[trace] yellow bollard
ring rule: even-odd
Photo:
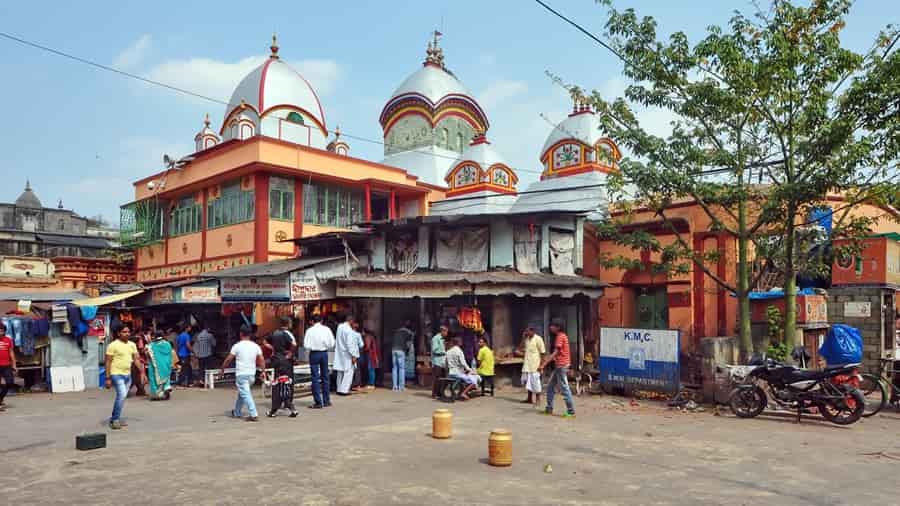
[[[489,436],[489,464],[493,466],[505,467],[512,465],[512,432],[506,429],[494,429]]]
[[[446,409],[438,409],[433,412],[432,421],[433,425],[432,436],[436,439],[447,439],[451,437],[452,431],[452,413]]]

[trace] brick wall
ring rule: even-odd
[[[882,303],[885,289],[876,287],[833,287],[829,289],[828,308],[829,323],[843,323],[857,328],[861,333],[863,340],[863,366],[866,371],[877,372],[880,368],[883,338],[883,324],[885,317],[882,313]],[[844,302],[869,302],[871,307],[871,316],[867,318],[847,317],[844,313]]]

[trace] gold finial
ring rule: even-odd
[[[271,51],[270,58],[277,59],[280,57],[278,55],[279,47],[277,43],[277,37],[275,33],[273,33],[272,38],[272,43],[270,47]]]
[[[207,112],[205,115],[204,123],[207,128],[209,127],[211,123],[209,118],[209,114]]]
[[[244,99],[242,98],[239,106],[241,110],[242,110],[247,108],[247,105]]]

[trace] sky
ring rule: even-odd
[[[385,102],[402,81],[421,66],[432,29],[441,31],[446,64],[480,103],[491,121],[488,139],[519,173],[521,189],[537,178],[540,167],[539,152],[553,125],[564,119],[572,107],[566,91],[551,81],[547,72],[611,98],[621,95],[627,83],[621,75],[621,64],[613,55],[530,0],[389,0],[344,2],[272,1],[262,3],[157,1],[153,2],[113,1],[69,2],[36,0],[0,3],[0,31],[94,61],[225,101],[241,78],[266,58],[272,33],[277,32],[281,56],[309,80],[322,100],[329,129],[339,126],[346,134],[379,141],[383,139],[378,117]],[[28,179],[45,206],[55,207],[60,198],[67,209],[117,222],[120,205],[134,200],[132,182],[162,169],[163,154],[179,157],[193,152],[193,139],[208,112],[216,130],[221,124],[225,106],[150,85],[0,38],[0,91],[8,121],[0,131],[0,202],[14,202]],[[709,25],[725,25],[735,9],[747,12],[753,8],[749,0],[673,2],[669,0],[617,1],[617,8],[631,7],[657,19],[660,34],[684,31],[693,42],[700,39]],[[844,33],[845,45],[862,52],[884,24],[900,22],[900,11],[884,0],[858,0]],[[606,10],[591,0],[546,0],[549,4],[596,34],[602,34]],[[352,156],[375,161],[383,159],[383,145],[349,139]],[[671,117],[664,111],[644,110],[639,117],[652,133],[666,133]]]

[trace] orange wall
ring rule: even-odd
[[[235,254],[252,252],[254,248],[254,224],[253,221],[211,229],[206,232],[206,238],[207,242],[206,251],[206,257],[209,258]],[[229,236],[231,241],[229,246]]]
[[[137,265],[141,268],[165,265],[165,242],[142,247],[136,250]]]
[[[168,238],[166,241],[168,250],[168,263],[177,263],[200,260],[202,251],[202,234],[201,232]]]
[[[279,231],[282,233],[284,238],[293,238],[294,234],[294,221],[283,221],[270,219],[269,224],[269,231],[268,235],[269,241],[268,252],[293,253],[295,245],[291,242],[278,242]]]

